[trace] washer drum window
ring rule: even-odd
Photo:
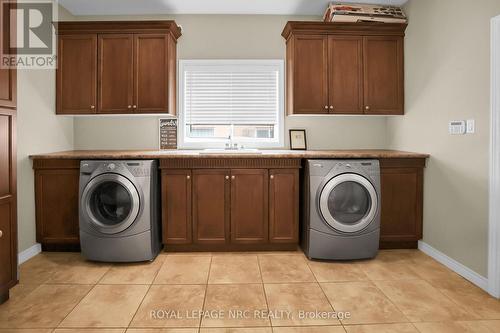
[[[348,173],[334,177],[324,186],[320,195],[320,210],[321,214],[327,223],[333,228],[339,231],[347,233],[354,233],[362,230],[368,226],[373,220],[377,212],[378,206],[378,198],[374,187],[367,179],[357,174]]]
[[[128,228],[136,219],[139,212],[140,204],[140,198],[137,190],[131,181],[121,175],[108,173],[100,175],[94,178],[89,182],[84,191],[82,197],[82,205],[84,212],[90,219],[94,228],[103,233],[110,234],[118,233]]]

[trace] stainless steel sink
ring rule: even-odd
[[[244,148],[242,149],[206,149],[202,151],[200,151],[200,154],[262,154],[261,150],[255,149]]]

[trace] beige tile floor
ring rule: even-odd
[[[76,253],[42,253],[20,266],[20,284],[11,290],[11,299],[0,307],[0,333],[13,332],[82,332],[189,333],[244,332],[347,333],[381,333],[500,332],[500,302],[417,250],[381,251],[375,260],[340,263],[308,261],[301,252],[225,253],[162,253],[153,263],[133,264],[101,264],[86,262]],[[335,317],[335,311],[345,317]]]

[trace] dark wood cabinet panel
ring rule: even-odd
[[[269,171],[269,240],[273,243],[298,243],[299,203],[299,169],[274,169]]]
[[[58,62],[56,86],[56,112],[59,114],[87,114],[96,112],[97,76],[97,34],[91,34],[85,35],[69,35],[59,36],[58,41]]]
[[[162,173],[161,188],[162,186],[162,222],[163,242],[166,244],[190,244],[192,240],[191,201],[191,170],[164,170]]]
[[[16,84],[17,69],[0,69],[0,304],[8,300],[9,296],[9,291],[17,282],[17,259],[18,255],[17,240],[17,178],[16,153],[17,149],[16,142],[16,100]],[[2,54],[10,54],[10,38],[16,33],[10,29],[15,26],[14,22],[10,22],[10,8],[16,4],[5,2],[1,2],[0,30]]]
[[[13,276],[13,267],[14,269],[13,260],[14,255],[12,252],[12,232],[11,228],[12,210],[11,202],[4,200],[0,200],[0,273],[0,292],[8,289],[8,286],[11,281],[16,279]]]
[[[362,49],[363,45],[363,41],[362,37],[350,37],[330,36],[328,41],[329,45],[329,61],[328,65],[329,75],[329,112],[336,114],[363,114],[363,54]]]
[[[193,242],[199,244],[226,244],[229,240],[230,230],[229,211],[230,207],[229,203],[230,197],[230,170],[216,169],[201,169],[192,171],[193,182],[192,186],[193,196],[192,219],[193,217]]]
[[[134,79],[133,74],[134,58],[134,36],[131,34],[108,34],[104,35],[99,35],[99,55],[98,60],[99,64],[98,75],[98,106],[98,113],[132,113],[134,109],[133,98],[133,87]]]
[[[16,88],[17,82],[16,84],[17,71],[14,69],[0,69],[0,107],[12,108],[16,108]],[[14,22],[11,22],[10,12],[10,8],[14,4],[7,2],[2,2],[0,5],[3,7],[1,11],[0,19],[2,50],[2,54],[11,54],[10,45],[10,38],[15,32],[11,31],[11,27],[15,26]]]
[[[156,35],[150,34],[134,35],[135,47],[135,73],[134,88],[136,105],[135,112],[142,113],[168,113],[168,104],[169,92],[168,88],[169,66],[169,57],[168,52],[169,36],[164,34]]]
[[[328,36],[296,36],[293,41],[293,61],[294,65],[293,70],[293,114],[309,114],[328,113]]]
[[[287,89],[286,104],[287,114],[382,114],[395,115],[404,114],[404,36],[407,24],[349,23],[301,22],[289,21],[281,34],[286,40],[286,85]]]
[[[231,243],[262,243],[267,242],[268,238],[268,171],[265,169],[233,169],[231,172]]]
[[[13,119],[11,114],[2,114],[0,110],[0,179],[0,198],[11,194],[12,190],[11,185],[11,172],[12,174],[11,162],[12,136],[11,138],[12,131],[12,127],[11,129]]]
[[[415,167],[393,166],[393,167],[381,167],[381,194],[382,200],[381,223],[381,246],[387,248],[393,247],[398,248],[405,244],[409,247],[416,247],[417,243],[422,237],[423,187],[423,168]]]
[[[55,161],[54,168],[46,169],[35,169],[36,220],[37,228],[37,241],[43,245],[41,246],[53,244],[68,244],[79,245],[79,240],[78,210],[79,182],[79,172],[78,163],[75,161],[75,168],[68,169],[56,167],[57,161]]]
[[[169,185],[169,180],[162,184],[163,191],[172,191],[170,199],[163,198],[163,216],[171,216],[170,207],[176,204],[180,211],[176,220],[184,225],[187,207],[184,203],[185,187],[189,186],[184,178],[191,172],[192,203],[191,208],[193,236],[192,242],[165,242],[167,251],[217,251],[294,250],[298,244],[299,186],[299,172],[301,165],[301,159],[287,159],[225,158],[221,159],[209,158],[188,158],[184,159],[160,159],[160,167],[163,175],[183,175],[183,178],[177,178],[177,184],[170,183],[170,189],[166,189]],[[166,239],[170,239],[171,235],[166,235]]]
[[[91,22],[73,21],[71,22],[57,22],[57,30],[59,43],[56,98],[58,114],[86,114],[101,113],[106,114],[165,113],[176,114],[176,43],[181,34],[180,29],[174,21],[99,21]],[[0,83],[3,76],[0,72]]]
[[[396,115],[404,113],[404,93],[403,37],[388,37],[373,36],[369,37],[364,37],[364,92],[365,114],[392,114]]]
[[[16,94],[15,95],[16,79],[16,72],[10,69],[0,69],[0,107],[14,108],[16,104],[15,98]]]

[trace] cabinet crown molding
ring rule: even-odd
[[[97,33],[101,34],[110,33],[171,33],[175,40],[176,40],[182,35],[180,27],[172,20],[160,20],[156,21],[69,21],[53,22],[58,35],[73,34],[82,34]]]
[[[386,23],[372,22],[354,23],[332,22],[310,21],[288,21],[281,35],[287,40],[292,34],[305,34],[350,35],[358,35],[375,36],[379,35],[386,36],[404,36],[407,24]]]

